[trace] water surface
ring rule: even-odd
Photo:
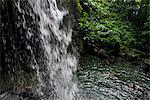
[[[79,89],[78,100],[142,100],[143,96],[143,92],[146,90],[150,90],[150,76],[142,72],[142,71],[139,67],[143,66],[139,64],[133,64],[133,62],[123,61],[118,59],[117,61],[111,62],[110,61],[112,60],[107,60],[99,59],[95,57],[91,56],[84,56],[86,57],[81,57],[80,62],[80,67],[79,67],[77,72]]]

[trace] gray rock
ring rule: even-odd
[[[150,91],[144,91],[143,98],[143,100],[150,100]]]

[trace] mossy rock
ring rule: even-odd
[[[132,61],[137,60],[138,60],[147,56],[146,55],[145,53],[141,51],[136,49],[128,48],[124,47],[126,48],[121,48],[120,56],[121,56],[126,59],[130,60],[134,60]]]

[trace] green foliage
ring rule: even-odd
[[[140,48],[141,49],[144,51],[149,52],[150,48],[150,15],[147,20],[144,24],[143,30],[141,31],[140,32],[137,37],[138,37],[138,43],[137,44]]]
[[[112,1],[111,3],[110,0],[94,0],[91,2],[87,2],[90,9],[90,12],[82,12],[82,15],[80,19],[79,18],[79,22],[80,32],[85,35],[84,36],[90,43],[93,42],[105,44],[105,43],[110,44],[118,44],[118,42],[120,46],[125,46],[130,47],[134,44],[135,40],[134,35],[134,25],[130,22],[127,20],[123,20],[119,13],[115,13],[117,12],[112,12],[109,7],[112,5]]]
[[[79,12],[80,13],[81,13],[83,9],[80,4],[80,0],[77,0],[77,9]]]

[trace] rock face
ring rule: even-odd
[[[44,62],[45,62],[46,58],[44,53],[43,46],[41,41],[39,28],[39,24],[37,24],[39,21],[39,16],[33,12],[33,10],[27,0],[1,0],[1,15],[2,15],[1,19],[2,23],[1,34],[1,52],[1,57],[0,76],[0,89],[2,89],[3,85],[7,85],[7,83],[11,83],[13,85],[13,89],[24,88],[31,85],[36,85],[36,74],[34,66],[36,62],[40,66],[42,71],[45,65],[46,66]],[[74,24],[75,18],[75,10],[76,0],[57,0],[57,3],[59,7],[59,9],[65,9],[69,11],[70,13],[66,16],[64,17],[63,22],[64,23],[62,27],[67,31],[69,29],[74,27],[76,25]],[[70,51],[74,53],[77,53],[73,45],[72,45],[68,47],[68,51]],[[20,84],[19,80],[24,80]],[[73,32],[73,37],[75,36],[75,32]],[[28,33],[26,32],[31,32],[32,34]],[[74,44],[75,46],[75,43],[71,43]],[[33,61],[36,60],[37,62]]]
[[[1,1],[2,5],[1,7],[2,21],[2,28],[1,32],[2,38],[1,60],[2,58],[1,67],[0,76],[2,80],[0,80],[0,88],[4,86],[3,85],[7,86],[7,83],[10,83],[16,87],[17,83],[22,84],[19,86],[24,87],[24,85],[30,83],[30,81],[27,81],[29,77],[32,81],[32,75],[33,77],[35,73],[34,69],[35,70],[32,66],[35,64],[34,59],[40,59],[45,57],[40,56],[43,55],[43,50],[42,45],[40,41],[39,31],[39,27],[37,23],[39,19],[39,17],[35,14],[33,12],[29,4],[26,0],[21,0],[19,4],[19,0],[3,0]],[[29,31],[33,33],[34,35],[29,36],[29,34],[27,34],[27,29],[31,29]],[[40,62],[37,63],[41,64],[43,60],[44,63],[44,59]],[[19,82],[20,80],[24,81],[20,83]]]
[[[150,100],[150,91],[145,91],[143,96],[143,100]]]
[[[15,5],[17,2],[17,0],[3,0],[2,11],[2,48],[2,72],[4,72],[8,73],[8,70],[11,74],[12,73],[16,72],[16,70],[22,69],[26,72],[28,73],[28,72],[32,71],[31,64],[33,61],[32,56],[33,56],[31,52],[27,46],[28,44],[31,45],[36,48],[33,53],[36,53],[34,52],[43,48],[40,47],[40,43],[38,43],[38,26],[37,27],[38,16],[34,15],[32,10],[29,4],[25,1],[20,1],[22,2],[20,6],[22,9],[19,10]],[[28,38],[30,37],[25,33],[27,33],[26,28],[27,28],[30,27],[34,29],[34,33],[37,34],[29,40]],[[35,19],[30,15],[28,14],[29,12],[33,14]],[[25,21],[24,21],[25,19],[28,26],[23,26],[25,25]],[[37,49],[36,47],[36,46],[36,45],[33,44],[37,44]],[[37,55],[37,59],[38,57],[40,55]],[[34,22],[31,20],[35,20]],[[36,27],[37,29],[35,29]],[[31,31],[33,31],[32,29]],[[25,10],[26,9],[28,10]],[[26,20],[27,19],[29,20]]]
[[[82,47],[83,43],[81,35],[77,30],[78,26],[76,25],[78,25],[77,20],[78,16],[77,5],[77,0],[56,0],[58,5],[58,8],[61,9],[65,9],[70,12],[69,13],[66,17],[65,15],[63,22],[64,20],[64,25],[67,26],[67,29],[70,29],[70,27],[73,31],[72,38],[72,42],[69,46],[68,51],[72,52],[72,53],[78,57],[79,57],[79,52],[81,52]]]

